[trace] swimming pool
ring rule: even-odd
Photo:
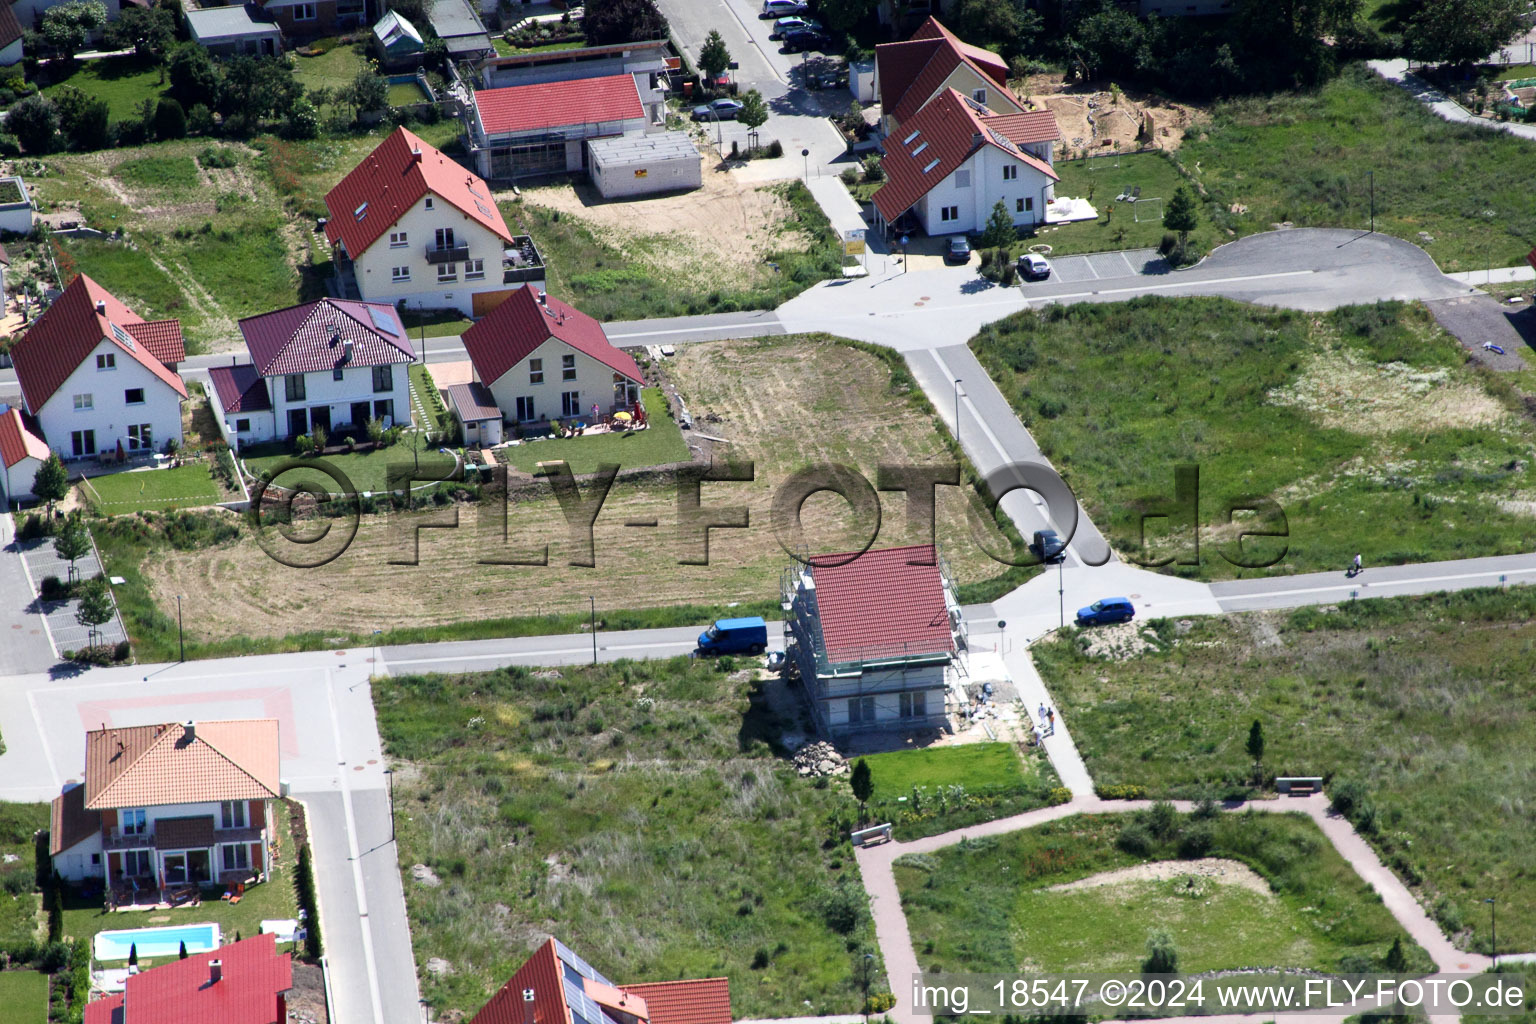
[[[102,931],[95,936],[93,948],[95,959],[103,961],[128,960],[131,948],[136,947],[139,958],[149,958],[178,955],[182,943],[186,943],[186,951],[190,954],[208,952],[220,946],[220,929],[217,923],[200,923],[182,926]]]

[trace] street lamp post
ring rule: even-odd
[[[182,595],[178,594],[177,597],[178,621],[178,637],[180,653],[179,661],[185,662],[184,636],[182,614]]]
[[[908,255],[907,248],[909,241],[909,235],[903,234],[900,238],[900,244],[902,248],[903,256],[903,274],[907,273],[908,265]]]
[[[1062,556],[1058,562],[1058,584],[1059,604],[1060,628],[1064,629],[1065,622],[1064,609],[1064,566],[1065,558]]]
[[[1492,258],[1491,252],[1492,248],[1492,241],[1491,236],[1486,246],[1487,250],[1487,278],[1486,283],[1491,285],[1491,280]],[[1490,225],[1493,219],[1496,215],[1496,210],[1488,209],[1483,211],[1485,218],[1489,221]]]
[[[1497,967],[1496,919],[1496,898],[1491,897],[1484,900],[1490,907],[1491,941],[1491,950],[1493,966]]]
[[[961,442],[960,423],[960,407],[959,403],[961,392],[962,379],[956,378],[954,382],[955,435],[957,444]]]
[[[1370,231],[1374,234],[1374,170],[1368,171],[1370,186]]]
[[[598,652],[595,617],[595,596],[589,594],[590,620],[590,625],[592,637],[593,661],[595,667],[598,663]]]
[[[390,842],[392,843],[396,841],[395,820],[395,809],[393,797],[393,786],[392,782],[393,770],[387,767],[384,771],[386,777],[390,812],[390,821],[391,829]]]
[[[802,155],[804,162],[804,176],[807,181],[809,177],[808,162],[809,148],[802,148]]]

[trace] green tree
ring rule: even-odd
[[[105,580],[98,576],[85,584],[80,593],[80,605],[76,613],[76,621],[88,629],[90,646],[95,646],[98,627],[112,619],[115,608]]]
[[[64,919],[63,912],[62,886],[55,885],[51,887],[52,891],[49,903],[47,927],[48,931],[48,940],[50,944],[62,941]]]
[[[162,97],[155,106],[154,117],[154,133],[157,138],[163,140],[184,138],[188,132],[188,121],[182,105],[172,97]]]
[[[388,6],[393,11],[400,16],[411,22],[413,26],[423,29],[427,28],[430,22],[429,15],[430,5],[429,0],[391,0]]]
[[[827,27],[840,32],[850,32],[861,23],[874,16],[879,6],[879,0],[820,0],[816,8],[818,17]]]
[[[48,514],[51,517],[55,503],[64,499],[69,489],[67,470],[57,452],[52,452],[39,468],[35,476],[33,487],[33,493],[36,498],[46,502]],[[10,116],[14,117],[15,106]]]
[[[59,114],[60,129],[72,148],[81,152],[104,148],[110,139],[108,134],[110,110],[107,100],[70,85],[64,85],[59,88],[55,98]]]
[[[860,820],[861,824],[867,819],[866,810],[867,804],[873,793],[873,786],[872,773],[865,759],[861,758],[856,761],[850,775],[850,785],[853,795],[860,805]]]
[[[980,247],[1001,249],[1013,242],[1017,236],[1011,217],[1004,202],[999,200],[994,206],[980,235],[979,240]]]
[[[1172,974],[1178,971],[1178,954],[1172,936],[1167,930],[1159,928],[1149,932],[1146,942],[1146,958],[1143,963],[1142,969],[1145,974]]]
[[[1385,958],[1385,965],[1387,972],[1395,974],[1406,973],[1408,967],[1406,955],[1402,947],[1401,938],[1396,936]]]
[[[117,20],[108,24],[104,33],[104,42],[113,49],[133,49],[139,57],[162,58],[175,43],[176,21],[173,13],[165,7],[141,7],[126,4]]]
[[[1361,0],[1243,0],[1237,16],[1245,23],[1250,38],[1261,38],[1267,35],[1271,46],[1283,41],[1301,41],[1314,42],[1326,34],[1332,34],[1352,25],[1360,12]],[[1427,0],[1433,4],[1443,0]]]
[[[1163,218],[1163,225],[1165,229],[1178,232],[1181,250],[1186,244],[1189,232],[1198,226],[1198,209],[1193,192],[1188,186],[1180,184],[1169,202]]]
[[[66,518],[56,535],[54,541],[54,552],[69,563],[68,575],[71,582],[77,577],[76,561],[91,552],[92,548],[89,532],[79,514],[75,513]]]
[[[171,54],[168,66],[168,75],[171,93],[187,110],[198,104],[206,105],[210,110],[218,106],[220,95],[221,75],[205,48],[195,43],[187,43],[176,48]]]
[[[304,96],[296,101],[284,122],[283,133],[286,138],[300,140],[317,138],[320,132],[321,124],[319,111],[315,103]]]
[[[10,108],[6,116],[6,127],[14,135],[29,154],[36,155],[46,154],[56,148],[60,123],[57,106],[51,98],[41,93],[35,93],[21,99]]]
[[[1480,62],[1511,41],[1523,27],[1522,16],[1528,5],[1524,0],[1408,0],[1397,6],[1404,22],[1403,40],[1407,56],[1418,61],[1467,64]]]
[[[359,71],[343,90],[345,102],[354,109],[354,116],[359,119],[363,114],[383,109],[388,103],[388,82],[373,70],[365,68]]]
[[[248,55],[238,55],[227,62],[224,71],[220,109],[227,115],[241,115],[254,121],[271,116],[286,118],[296,103],[304,94],[303,86],[295,79],[292,67],[285,59],[272,56],[252,57]]]
[[[712,84],[723,72],[731,62],[731,56],[721,35],[717,30],[711,29],[700,51],[698,64],[700,68]]]
[[[961,38],[970,43],[995,49],[1006,59],[1029,52],[1043,29],[1041,15],[1020,0],[954,0],[946,9],[945,23]]]
[[[585,4],[582,24],[588,45],[596,46],[639,41],[666,39],[669,34],[669,27],[666,19],[652,0],[590,0]]]
[[[179,951],[179,959],[183,960],[188,958],[188,953],[185,942],[184,940],[180,942]]]
[[[741,97],[742,107],[737,116],[737,120],[751,132],[755,132],[768,120],[769,112],[765,101],[760,91],[754,88]]]
[[[48,9],[42,15],[40,31],[46,43],[60,55],[72,59],[75,53],[83,48],[91,32],[107,23],[107,10],[101,0],[67,0],[67,2]]]
[[[1261,722],[1256,718],[1251,725],[1246,744],[1246,751],[1255,763],[1262,761],[1265,747],[1265,741]]]
[[[130,952],[128,960],[129,967],[134,967],[138,966],[138,957],[136,943],[130,944]]]

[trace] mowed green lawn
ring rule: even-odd
[[[38,971],[16,970],[0,972],[0,1024],[46,1024],[48,1017],[48,1004],[49,976]]]
[[[1536,878],[1532,877],[1528,801],[1536,760],[1536,709],[1529,682],[1536,667],[1536,589],[1519,587],[1421,598],[1344,602],[1335,609],[1193,619],[1193,630],[1169,650],[1118,662],[1086,658],[1068,638],[1036,645],[1035,659],[1097,783],[1143,785],[1155,796],[1239,795],[1248,791],[1253,766],[1244,748],[1252,721],[1263,723],[1265,774],[1330,776],[1330,793],[1347,783],[1365,794],[1355,823],[1451,934],[1467,932],[1470,949],[1491,950],[1486,897],[1497,897],[1499,944],[1504,951],[1536,949]]]
[[[1011,247],[1013,257],[1033,244],[1050,244],[1053,256],[1111,250],[1157,247],[1165,233],[1160,219],[1178,186],[1187,183],[1171,160],[1162,153],[1152,152],[1118,156],[1103,156],[1055,163],[1060,180],[1056,187],[1057,196],[1090,199],[1100,214],[1098,219],[1047,228]],[[1190,238],[1191,246],[1205,251],[1225,240],[1225,235],[1206,216]],[[1141,205],[1117,201],[1117,197],[1131,187],[1141,187]]]
[[[547,438],[504,449],[510,464],[525,472],[537,472],[539,462],[566,461],[572,473],[577,475],[594,472],[602,463],[617,463],[624,469],[675,463],[689,459],[688,449],[677,423],[672,417],[668,401],[659,388],[647,388],[642,390],[642,400],[647,416],[648,427],[644,430],[617,432],[570,438]],[[590,411],[579,419],[587,421],[591,420]]]
[[[1016,751],[1008,742],[983,742],[864,755],[871,771],[873,791],[868,807],[869,816],[876,823],[892,822],[897,839],[908,840],[1026,811],[1065,798],[1054,791],[1059,778],[1040,752]]]
[[[81,487],[86,496],[103,514],[112,515],[136,512],[141,510],[166,511],[172,508],[214,504],[219,500],[220,494],[206,463],[199,461],[172,469],[160,469],[104,474],[90,477]]]
[[[860,875],[846,837],[856,808],[843,782],[801,778],[768,746],[782,728],[755,687],[725,664],[678,658],[537,671],[519,668],[461,676],[377,677],[372,685],[386,754],[411,766],[396,775],[395,798],[403,878],[417,964],[439,956],[452,964],[452,974],[419,973],[423,994],[440,1018],[452,1010],[475,1012],[547,933],[555,934],[606,975],[622,981],[728,976],[733,1012],[741,1018],[858,1012],[865,953],[877,952]],[[432,867],[443,884],[422,885],[410,873],[416,862]],[[883,991],[883,970],[876,959],[871,991]]]
[[[44,87],[43,93],[55,98],[63,86],[73,86],[94,97],[107,99],[109,107],[109,118],[113,121],[135,118],[144,99],[160,99],[168,87],[163,79],[161,67],[153,62],[131,55],[77,62],[74,72],[67,78]]]
[[[896,862],[895,873],[920,965],[928,971],[961,972],[1065,971],[1119,973],[1139,971],[1150,931],[1164,928],[1173,936],[1181,971],[1193,972],[1251,967],[1297,967],[1376,971],[1395,939],[1400,939],[1414,967],[1430,967],[1429,959],[1400,928],[1373,891],[1336,852],[1309,818],[1300,815],[1215,813],[1208,821],[1170,813],[1157,833],[1150,813],[1074,817],[999,837],[974,840],[929,854],[907,855]],[[1181,850],[1190,857],[1226,858],[1246,864],[1268,884],[1253,890],[1207,880],[1180,885],[1176,880],[1122,880],[1112,887],[1051,891],[1050,887],[1149,862],[1179,860]]]
[[[336,45],[321,56],[313,57],[297,54],[294,58],[295,79],[308,90],[321,88],[340,89],[349,85],[364,66],[364,59],[352,45]]]
[[[1023,784],[1023,775],[1018,757],[1009,744],[996,742],[955,745],[869,755],[862,758],[869,764],[876,799],[888,799],[908,794],[913,787],[930,786],[965,785],[969,788],[1007,787]]]
[[[1302,226],[1369,227],[1372,178],[1374,172],[1376,229],[1422,245],[1445,272],[1522,265],[1536,235],[1536,193],[1529,188],[1529,141],[1502,132],[1442,121],[1403,91],[1356,64],[1316,91],[1223,101],[1214,108],[1210,124],[1185,140],[1178,157],[1221,205],[1242,204],[1248,212],[1233,215],[1231,225],[1242,235],[1286,220]]]
[[[1359,552],[1368,566],[1529,551],[1536,543],[1536,519],[1525,500],[1536,492],[1535,430],[1503,383],[1467,368],[1464,350],[1421,307],[1396,304],[1346,308],[1325,316],[1273,310],[1217,299],[1144,299],[1027,311],[988,326],[970,342],[978,357],[1116,550],[1145,563],[1166,559],[1195,560],[1194,531],[1186,506],[1148,524],[1143,548],[1142,516],[1166,512],[1174,497],[1176,466],[1198,466],[1199,564],[1171,564],[1161,570],[1205,579],[1343,569]],[[1274,501],[1285,517],[1239,511],[1255,495]],[[1242,528],[1284,529],[1289,536],[1237,538]]]
[[[317,466],[322,465],[340,472],[356,492],[383,492],[389,489],[389,474],[393,466],[395,473],[408,472],[414,477],[411,487],[422,487],[426,481],[448,479],[456,465],[453,459],[440,453],[435,446],[423,440],[420,454],[413,452],[408,438],[393,445],[364,452],[330,454],[319,458],[306,457],[301,460],[302,464],[286,469],[273,478],[276,484],[288,488],[309,485],[333,493],[343,493],[345,486]],[[244,459],[249,470],[256,475],[274,471],[296,459],[288,445],[272,444],[249,449],[263,454]]]

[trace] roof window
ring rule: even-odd
[[[357,222],[363,221],[367,214],[368,202],[364,201],[354,211],[354,217]]]
[[[930,171],[940,163],[939,158],[933,158],[923,169],[923,173],[926,173]]]

